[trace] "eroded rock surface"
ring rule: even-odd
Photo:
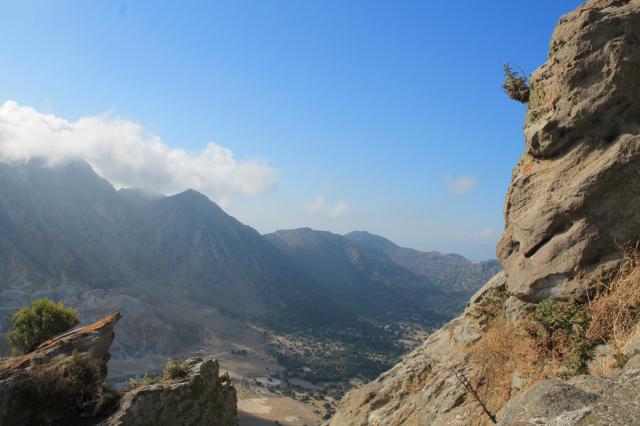
[[[482,413],[476,403],[468,399],[467,393],[455,376],[453,370],[463,372],[467,377],[471,377],[476,373],[468,352],[469,347],[481,337],[484,318],[477,312],[474,303],[490,290],[505,286],[504,277],[502,271],[493,278],[472,298],[472,302],[463,315],[453,320],[430,336],[423,345],[409,354],[398,364],[372,382],[358,389],[350,391],[341,401],[335,415],[330,421],[330,426],[345,426],[450,425],[470,425],[470,418],[476,417],[481,419]]]
[[[425,343],[371,383],[350,392],[343,398],[330,424],[334,426],[463,425],[488,423],[477,403],[467,395],[452,370],[474,377],[478,368],[471,360],[471,348],[482,336],[484,319],[474,311],[474,305],[493,289],[506,287],[502,306],[506,320],[513,326],[526,313],[528,304],[548,298],[583,298],[598,281],[598,277],[614,270],[622,256],[621,245],[636,242],[640,236],[640,28],[640,0],[591,0],[560,19],[551,41],[549,59],[530,78],[531,97],[528,104],[525,128],[525,152],[514,169],[505,207],[506,229],[496,250],[505,274],[495,278],[473,297],[465,313],[431,335]],[[623,371],[611,377],[579,376],[567,382],[545,380],[527,390],[521,378],[514,375],[509,391],[510,403],[495,414],[506,425],[636,424],[640,415],[638,387],[640,359],[631,358]]]
[[[640,185],[640,21],[640,1],[592,0],[561,18],[552,36],[549,58],[530,78],[531,93],[525,127],[525,152],[514,169],[505,207],[506,228],[496,252],[506,272],[508,290],[520,298],[535,302],[549,297],[562,298],[572,296],[583,297],[586,290],[594,284],[598,275],[613,270],[621,256],[620,245],[635,243],[640,235],[640,199],[637,192]]]
[[[121,401],[118,411],[101,425],[106,426],[142,426],[183,425],[234,426],[238,425],[236,407],[237,400],[235,390],[224,377],[220,377],[218,362],[212,358],[205,359],[193,358],[185,361],[189,373],[185,377],[138,388],[125,394]]]
[[[575,377],[568,381],[546,380],[540,382],[509,402],[503,419],[499,424],[504,426],[545,425],[565,426],[584,425],[629,425],[636,424],[640,418],[640,394],[638,390],[640,383],[640,355],[628,360],[625,368],[610,377],[591,376],[585,375]]]

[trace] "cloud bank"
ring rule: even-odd
[[[317,213],[322,215],[331,219],[336,219],[342,216],[348,212],[350,207],[347,203],[341,202],[331,203],[322,196],[318,196],[304,205],[304,209],[308,211],[313,213]]]
[[[48,114],[44,114],[33,108],[19,105],[11,100],[0,105],[0,160],[10,162],[41,158],[51,165],[68,158],[81,158],[88,162],[98,173],[118,187],[134,187],[167,194],[175,193],[190,188],[200,191],[219,202],[226,203],[235,195],[257,195],[275,186],[278,178],[276,170],[261,160],[237,160],[231,150],[210,142],[199,152],[189,152],[182,149],[169,147],[157,136],[146,133],[140,124],[105,114],[85,117],[73,122]]]
[[[457,195],[465,195],[470,193],[474,190],[477,185],[477,181],[473,178],[461,176],[454,179],[447,179],[447,186],[450,192]]]

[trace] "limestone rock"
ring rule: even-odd
[[[117,412],[107,420],[100,425],[105,426],[148,426],[177,425],[181,424],[195,426],[201,425],[216,426],[234,426],[238,424],[236,410],[236,395],[235,390],[224,378],[219,376],[219,365],[215,359],[193,358],[185,361],[189,372],[185,377],[138,388],[125,394]]]
[[[524,300],[535,302],[547,297],[564,298],[571,296],[583,297],[587,289],[596,283],[597,274],[610,272],[621,258],[620,244],[635,243],[640,235],[640,198],[636,195],[640,182],[640,78],[640,0],[592,0],[561,18],[552,36],[549,58],[530,78],[531,98],[528,104],[525,128],[525,152],[515,167],[505,206],[505,231],[498,245],[497,254],[505,270],[509,292]]]
[[[638,368],[640,357],[629,360],[623,370],[610,377],[582,375],[565,382],[550,380],[541,381],[509,402],[506,408],[504,417],[499,424],[512,426],[527,425],[552,425],[556,426],[591,425],[635,425],[640,417],[640,394],[637,389],[640,384],[640,376]]]
[[[114,327],[121,317],[120,313],[113,313],[92,324],[74,329],[51,339],[43,343],[34,351],[28,354],[0,359],[0,424],[23,425],[38,423],[37,414],[33,411],[39,409],[30,406],[30,402],[17,397],[25,385],[32,382],[39,372],[46,371],[56,371],[75,353],[91,360],[99,366],[103,377],[96,377],[97,381],[101,382],[106,374],[106,363],[109,358],[108,350],[114,338]],[[97,382],[88,386],[99,386]]]
[[[470,416],[479,416],[477,405],[467,399],[467,394],[456,378],[452,370],[462,371],[470,378],[473,374],[473,366],[469,361],[468,348],[480,338],[482,331],[482,324],[485,320],[474,307],[472,303],[463,314],[432,334],[423,345],[406,356],[401,362],[369,384],[351,391],[341,400],[335,415],[330,422],[330,426],[344,426],[449,425],[468,425]],[[501,286],[501,274],[497,274],[473,299],[476,303],[488,290]]]

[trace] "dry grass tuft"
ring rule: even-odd
[[[498,412],[511,397],[515,393],[542,379],[556,376],[558,371],[562,368],[562,358],[535,339],[530,332],[531,324],[521,322],[515,325],[510,324],[502,314],[488,324],[487,330],[483,336],[470,350],[476,369],[479,373],[473,379],[473,384],[478,390],[479,395],[492,412]],[[514,387],[514,381],[520,381],[518,385]]]
[[[624,353],[628,344],[636,337],[640,336],[640,253],[637,249],[626,253],[616,274],[606,282],[602,282],[595,297],[589,304],[587,308],[587,314],[590,318],[590,324],[586,332],[587,339],[594,344],[608,344],[618,353]]]

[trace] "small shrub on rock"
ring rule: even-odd
[[[17,387],[13,396],[19,407],[28,407],[31,415],[31,424],[75,424],[78,418],[94,418],[114,407],[118,399],[118,394],[106,388],[103,384],[106,373],[103,366],[95,361],[75,352],[73,355],[61,361],[36,367],[31,378]]]
[[[184,362],[170,358],[167,361],[164,368],[164,379],[175,379],[184,377],[188,374],[188,370]]]
[[[14,314],[11,320],[13,329],[6,335],[12,347],[12,351],[13,355],[28,353],[34,350],[44,341],[72,328],[79,324],[79,317],[75,309],[65,307],[63,303],[58,303],[46,298],[42,298],[33,302],[31,306],[22,308]]]
[[[137,378],[130,377],[128,380],[128,390],[132,390],[140,387],[149,386],[158,382],[159,381],[158,377],[151,376],[147,373],[145,373],[144,376]]]
[[[508,64],[504,65],[505,80],[502,87],[506,94],[512,99],[525,104],[529,101],[530,93],[530,89],[528,85],[527,79],[523,72],[514,71]]]

